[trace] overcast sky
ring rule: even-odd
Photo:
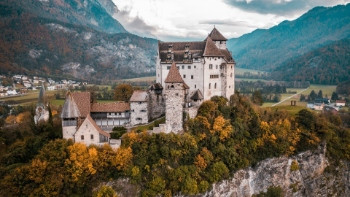
[[[268,28],[278,24],[284,20],[291,20],[295,19],[312,8],[318,6],[331,6],[348,3],[350,0],[112,0],[117,6],[119,11],[115,16],[129,32],[142,36],[156,38],[163,41],[196,40],[203,40],[215,25],[220,32],[227,38],[237,37],[250,32],[258,28]]]

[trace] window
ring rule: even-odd
[[[194,88],[196,88],[196,85],[194,85]]]
[[[178,71],[179,70],[179,66],[177,66]]]
[[[211,64],[209,64],[209,69],[212,69],[213,67],[213,65]]]
[[[94,139],[94,137],[95,136],[91,135],[91,139]]]
[[[211,89],[211,83],[209,83],[209,89]]]
[[[232,72],[230,75],[231,79],[233,75],[232,76]]]
[[[196,66],[194,66],[194,69],[196,69]]]
[[[179,96],[178,92],[177,94],[176,92],[175,96]]]
[[[141,121],[143,119],[141,118],[136,118],[136,120]]]
[[[183,75],[183,78],[186,78],[186,75]]]
[[[81,140],[84,140],[84,135],[81,135]]]
[[[191,66],[188,66],[188,69],[191,69]]]
[[[121,115],[121,113],[118,113],[118,115]]]
[[[138,102],[138,104],[142,104],[142,102]]]
[[[212,79],[215,78],[219,78],[219,75],[210,75],[211,80]]]
[[[146,110],[141,110],[141,112],[146,112]]]
[[[228,87],[231,88],[231,86]]]
[[[216,65],[216,69],[218,69],[218,65]]]
[[[193,75],[191,75],[191,79],[193,79]]]
[[[232,70],[232,65],[231,68]]]
[[[172,66],[167,66],[167,70],[170,70],[170,67]]]
[[[182,69],[184,69],[184,65],[182,65]]]
[[[214,87],[215,90],[217,86],[217,85],[215,82]]]

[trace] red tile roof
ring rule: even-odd
[[[210,37],[207,37],[206,41],[206,45],[203,56],[210,56],[214,57],[212,56],[219,57],[224,57],[224,56],[221,52],[221,50],[217,48],[217,47]]]
[[[87,116],[90,112],[90,92],[72,92],[71,95],[79,110],[81,117],[87,117]]]
[[[181,76],[179,72],[177,67],[176,66],[175,62],[173,62],[166,79],[165,78],[165,83],[184,83],[184,81]]]
[[[214,28],[209,35],[210,38],[214,41],[225,41],[227,40],[214,26]]]
[[[114,103],[95,103],[91,104],[91,112],[122,112],[129,111],[130,109],[130,104],[125,102],[116,102]]]

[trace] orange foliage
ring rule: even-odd
[[[129,146],[128,148],[119,148],[116,153],[115,162],[118,170],[125,170],[129,165],[133,157],[132,150]]]
[[[215,133],[219,133],[219,137],[221,141],[223,141],[227,138],[228,138],[231,133],[233,129],[229,122],[230,121],[225,120],[223,116],[222,117],[221,115],[216,118],[215,119],[213,126],[213,130],[209,131],[213,134]]]

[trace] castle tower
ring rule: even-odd
[[[227,39],[214,27],[214,28],[209,35],[209,36],[212,40],[213,41],[214,41],[216,46],[217,46],[218,49],[224,49],[222,50],[226,49],[226,43]]]
[[[172,132],[177,133],[183,130],[183,109],[185,105],[185,98],[186,100],[188,86],[186,84],[183,80],[176,66],[175,62],[173,62],[166,79],[165,80],[165,85],[166,107],[166,133]]]

